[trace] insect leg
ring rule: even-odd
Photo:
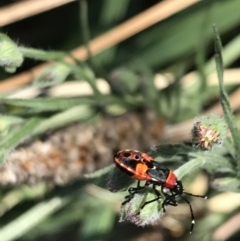
[[[138,181],[137,186],[138,187],[131,187],[128,189],[129,195],[125,196],[125,200],[126,201],[122,202],[122,206],[129,202],[134,196],[137,193],[143,190],[149,186],[149,182],[146,182],[144,186],[140,186],[140,181]]]
[[[178,204],[176,198],[179,195],[175,193],[173,193],[170,189],[170,191],[172,195],[170,195],[164,191],[164,187],[162,185],[161,190],[162,192],[165,197],[164,202],[162,204],[163,212],[165,213],[166,211],[165,206],[169,205],[174,206],[178,206]]]
[[[153,189],[157,197],[151,200],[145,202],[140,208],[141,209],[142,209],[147,205],[160,199],[161,197],[161,195],[159,191],[157,190],[155,185],[153,185]]]

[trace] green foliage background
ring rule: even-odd
[[[214,43],[221,57],[221,50],[224,61],[216,59],[218,75],[220,82],[220,94],[229,128],[233,136],[233,142],[229,140],[219,149],[207,154],[201,151],[189,150],[184,145],[167,159],[177,156],[180,160],[168,166],[175,169],[179,167],[176,172],[179,179],[188,174],[190,167],[194,175],[202,167],[211,175],[219,174],[222,182],[229,180],[228,184],[221,186],[230,191],[239,192],[238,178],[239,164],[239,141],[237,128],[230,110],[227,95],[223,86],[223,68],[239,66],[240,42],[238,30],[240,24],[239,19],[240,2],[237,0],[201,1],[175,15],[100,53],[84,63],[76,60],[71,64],[62,59],[69,50],[83,43],[87,43],[90,39],[100,35],[147,8],[155,2],[120,0],[102,0],[100,1],[88,1],[88,9],[83,1],[73,3],[74,14],[70,19],[72,24],[69,30],[69,36],[51,47],[60,51],[41,50],[14,45],[14,41],[8,40],[19,54],[26,58],[42,61],[54,60],[58,64],[53,68],[48,69],[31,84],[23,87],[25,89],[35,86],[43,89],[60,84],[71,79],[83,79],[89,83],[94,93],[90,96],[66,98],[39,97],[31,100],[7,98],[12,92],[1,93],[1,120],[0,163],[3,165],[10,151],[26,140],[30,141],[47,132],[79,121],[91,121],[107,115],[119,115],[128,111],[140,111],[150,109],[170,123],[178,123],[192,118],[201,113],[219,92],[219,86],[208,86],[206,76],[216,71],[214,54],[215,52]],[[0,192],[0,241],[17,240],[21,241],[54,240],[83,240],[87,241],[104,240],[134,240],[135,236],[140,236],[143,230],[128,224],[117,224],[118,217],[116,210],[124,197],[124,193],[112,193],[106,190],[106,180],[110,167],[63,187],[48,188],[43,182],[33,187],[22,184],[12,187],[1,187]],[[198,224],[192,240],[212,240],[212,232],[229,218],[238,212],[237,208],[233,213],[227,215],[214,213],[203,218]],[[153,81],[154,73],[172,72],[175,80],[169,87],[157,91]],[[194,70],[198,71],[197,80],[188,88],[182,88],[181,78],[189,72]],[[100,92],[96,84],[96,77],[106,78],[111,88],[110,94],[104,95]],[[215,35],[212,27],[215,22],[223,43],[222,49],[217,35]],[[1,41],[5,40],[4,32],[11,36],[6,27],[2,29]],[[110,76],[117,70],[120,77],[114,80]],[[226,88],[229,93],[237,88],[235,84]],[[209,195],[213,196],[218,192],[209,188]],[[11,74],[2,71],[1,75],[3,79]],[[167,146],[167,153],[174,150],[172,146]],[[37,62],[30,62],[26,64],[32,66]],[[187,236],[181,239],[190,240]],[[220,165],[222,170],[216,171]],[[158,157],[164,162],[164,158]]]

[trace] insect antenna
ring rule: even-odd
[[[193,211],[192,206],[189,200],[188,200],[181,195],[180,196],[189,206],[191,215],[192,223],[191,221],[190,235],[192,232],[195,224],[195,220]],[[190,193],[184,191],[183,193],[190,196],[198,197],[202,198],[207,199],[207,196],[203,195],[197,195]]]

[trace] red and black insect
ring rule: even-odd
[[[165,198],[162,204],[163,211],[165,212],[165,206],[169,205],[176,206],[178,205],[176,198],[179,197],[183,199],[189,205],[192,221],[191,225],[190,232],[191,233],[194,227],[195,222],[192,207],[190,202],[182,195],[185,194],[196,197],[207,198],[206,196],[192,194],[185,191],[181,181],[177,179],[177,178],[173,172],[163,165],[157,162],[150,156],[145,153],[135,150],[126,149],[128,150],[123,150],[114,155],[114,159],[116,166],[130,176],[138,181],[137,187],[131,187],[128,189],[129,195],[125,197],[125,201],[121,204],[124,205],[132,199],[135,194],[146,188],[151,184],[156,195],[155,199],[146,202],[139,208],[142,209],[148,204],[158,200],[162,197],[160,193],[155,187],[161,186],[161,191]],[[146,181],[145,186],[140,186],[140,181]]]

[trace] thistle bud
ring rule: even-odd
[[[196,120],[193,127],[192,132],[193,145],[197,147],[199,147],[203,150],[208,150],[212,148],[213,146],[217,146],[221,145],[224,139],[226,138],[227,134],[227,127],[226,123],[224,119],[215,115],[210,115],[212,116],[203,117]]]
[[[71,72],[70,68],[66,65],[61,63],[57,63],[57,64],[52,65],[44,69],[37,78],[33,81],[33,85],[41,88],[48,87],[62,83],[67,77],[70,73]]]
[[[134,72],[129,69],[125,68],[121,67],[123,68],[114,69],[116,70],[112,71],[109,77],[109,80],[112,87],[115,92],[125,95],[126,93],[128,94],[132,94],[136,92],[136,91],[139,87],[139,80],[138,76]]]
[[[17,45],[9,38],[5,35],[4,34],[0,34],[0,66],[4,67],[5,71],[11,73],[15,72],[18,67],[20,67],[23,61],[23,56],[21,52],[19,50]]]
[[[118,221],[122,222],[127,220],[137,225],[137,226],[141,226],[152,225],[156,223],[156,221],[162,217],[164,213],[163,214],[162,207],[163,200],[162,198],[158,200],[148,204],[141,209],[141,206],[146,202],[152,200],[156,198],[156,195],[150,190],[147,193],[145,189],[144,192],[136,194],[134,196],[129,202],[122,206],[121,211],[120,220]]]

